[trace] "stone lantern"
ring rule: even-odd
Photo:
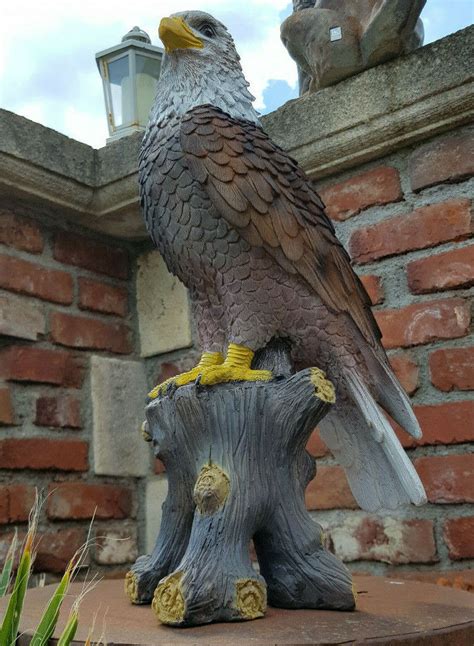
[[[107,143],[134,132],[144,130],[148,120],[149,113],[155,94],[157,80],[160,74],[163,49],[152,45],[149,35],[138,27],[134,27],[122,39],[120,44],[102,51],[96,54],[96,61],[102,78],[108,125],[110,136]]]

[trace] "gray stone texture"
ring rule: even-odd
[[[299,161],[308,174],[317,178],[381,157],[401,148],[472,120],[474,113],[473,75],[471,62],[474,48],[474,26],[420,49],[409,55],[363,72],[336,85],[287,103],[262,119],[264,128],[275,141]]]
[[[454,128],[470,120],[474,109],[472,67],[474,26],[459,32],[389,63],[373,68],[319,92],[288,103],[262,119],[263,126],[273,139],[295,157],[312,176],[321,177],[385,155],[404,146]],[[8,111],[0,109],[0,193],[32,198],[55,208],[61,216],[100,232],[134,240],[147,238],[138,204],[137,161],[142,137],[138,132],[98,150]]]
[[[94,472],[99,475],[144,477],[148,474],[150,467],[150,453],[149,446],[143,440],[140,429],[144,414],[144,406],[147,388],[143,363],[136,361],[128,361],[96,356],[91,357],[91,387],[93,428]]]

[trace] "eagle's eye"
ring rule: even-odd
[[[200,25],[199,30],[203,35],[209,38],[212,38],[216,36],[216,33],[213,27],[213,26],[208,23],[204,23]]]

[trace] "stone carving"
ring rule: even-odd
[[[311,92],[334,84],[357,73],[415,49],[423,44],[424,31],[420,15],[427,0],[293,0],[294,13],[284,21],[281,27],[281,39],[298,66],[300,93]]]
[[[345,468],[353,494],[363,508],[372,511],[426,501],[423,485],[380,407],[417,439],[422,434],[406,394],[392,372],[368,298],[307,175],[263,132],[231,37],[224,25],[205,12],[189,11],[162,20],[159,31],[166,48],[156,100],[140,154],[139,175],[142,205],[148,230],[169,270],[189,288],[202,354],[197,366],[156,386],[151,392],[143,434],[166,467],[169,484],[160,533],[152,554],[139,558],[126,580],[126,589],[133,603],[152,603],[159,620],[175,626],[259,618],[267,604],[288,608],[354,609],[355,601],[350,572],[323,544],[321,528],[312,521],[304,506],[304,490],[315,474],[315,461],[304,449],[314,426],[318,425],[328,447]],[[249,554],[249,541],[253,538],[261,570],[254,571]]]
[[[174,627],[221,621],[251,620],[263,616],[268,601],[273,606],[289,608],[327,608],[337,610],[352,610],[355,604],[350,571],[324,547],[321,527],[312,520],[304,505],[304,490],[317,471],[315,461],[304,449],[312,430],[327,414],[334,402],[334,389],[322,371],[307,369],[294,374],[287,345],[279,340],[256,354],[252,368],[272,370],[277,378],[270,381],[242,381],[205,387],[197,384],[181,387],[154,399],[147,407],[147,423],[155,454],[166,464],[169,481],[168,497],[163,507],[161,529],[153,552],[138,559],[126,578],[126,591],[133,604],[150,603],[159,620]],[[253,569],[249,553],[249,541],[253,538],[260,566],[260,574]]]

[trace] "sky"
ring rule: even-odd
[[[207,11],[221,20],[231,31],[242,58],[242,66],[256,98],[255,107],[263,114],[273,110],[288,100],[297,96],[297,76],[296,67],[280,41],[279,28],[283,19],[291,13],[292,5],[286,0],[140,0],[81,0],[73,2],[69,0],[15,0],[2,5],[0,23],[0,107],[20,114],[97,148],[103,146],[108,135],[101,82],[95,60],[95,53],[119,43],[123,35],[136,24],[149,33],[153,44],[160,45],[156,29],[161,18],[174,12],[193,8]],[[428,0],[422,14],[425,28],[425,45],[474,23],[474,0]]]

